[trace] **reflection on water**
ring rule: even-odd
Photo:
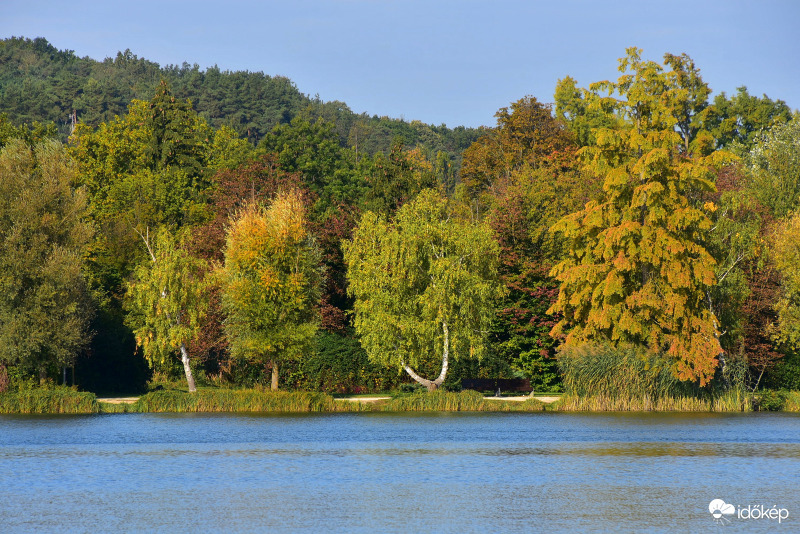
[[[678,531],[700,532],[717,527],[707,507],[717,497],[735,505],[780,505],[791,513],[781,525],[765,520],[734,519],[729,527],[750,532],[799,531],[800,417],[788,414],[456,414],[184,415],[127,414],[80,417],[0,417],[0,531],[175,531],[206,530],[284,531],[443,532]]]

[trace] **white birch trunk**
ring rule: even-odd
[[[421,377],[409,366],[405,363],[402,364],[404,370],[417,382],[425,386],[429,391],[433,391],[439,388],[445,380],[449,365],[449,329],[446,321],[443,321],[442,325],[443,331],[443,344],[442,367],[439,376],[434,380],[429,380]]]
[[[183,365],[189,389],[190,392],[196,392],[196,387],[192,372],[190,366],[188,352],[186,348],[184,343],[181,343],[180,348],[181,354],[181,358]]]
[[[278,383],[279,371],[277,362],[273,360],[272,363],[271,386],[271,391],[278,391]]]

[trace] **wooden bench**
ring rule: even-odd
[[[463,389],[470,389],[480,391],[507,392],[522,392],[529,393],[533,391],[529,379],[462,379],[461,384]]]

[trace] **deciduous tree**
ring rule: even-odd
[[[309,232],[302,198],[296,190],[279,194],[266,209],[253,205],[248,206],[232,224],[228,233],[223,273],[223,291],[222,304],[227,316],[225,325],[232,356],[269,365],[272,370],[272,390],[278,389],[279,364],[284,360],[299,358],[309,346],[318,327],[318,307],[322,274],[319,250]]]
[[[204,261],[188,255],[184,239],[174,237],[163,227],[152,240],[149,234],[142,234],[151,262],[137,266],[132,280],[128,283],[128,321],[145,356],[151,364],[162,363],[179,351],[190,392],[196,391],[195,383],[190,364],[190,358],[186,345],[197,335],[202,318],[207,308],[207,302],[202,275],[205,269]]]
[[[590,105],[618,116],[616,127],[596,130],[597,146],[582,149],[589,171],[604,178],[602,199],[588,202],[584,209],[562,219],[553,227],[570,241],[569,256],[551,271],[561,283],[558,299],[550,311],[564,315],[552,333],[566,336],[566,344],[607,340],[615,344],[633,344],[664,353],[674,362],[676,375],[683,380],[697,380],[703,385],[712,378],[721,352],[716,317],[707,304],[707,293],[715,283],[715,261],[701,242],[712,224],[706,213],[691,200],[700,192],[713,190],[715,156],[691,156],[684,151],[687,143],[678,127],[692,93],[682,86],[677,72],[666,72],[658,63],[643,60],[638,49],[629,49],[626,57],[620,60],[621,77],[615,82],[604,81],[590,86]]]
[[[75,188],[76,166],[60,144],[54,141],[40,143],[32,149],[22,140],[12,140],[0,153],[0,302],[0,366],[19,365],[44,377],[50,365],[68,366],[73,364],[78,353],[90,340],[88,325],[91,315],[91,306],[84,274],[86,251],[94,230],[88,221],[87,200],[84,188]]]
[[[349,291],[355,298],[355,328],[371,360],[404,370],[416,381],[432,390],[441,386],[447,374],[450,358],[477,358],[483,354],[496,301],[502,293],[498,279],[498,246],[487,223],[475,223],[451,210],[447,200],[434,191],[425,190],[414,200],[400,208],[391,223],[371,211],[364,214],[352,240],[343,244],[348,270]],[[418,374],[419,365],[436,358],[441,354],[441,371],[436,379],[426,379]]]

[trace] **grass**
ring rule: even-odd
[[[0,413],[7,414],[90,414],[99,412],[99,406],[94,393],[81,392],[65,387],[55,387],[46,389],[36,389],[4,393],[0,394]]]
[[[678,396],[590,395],[580,396],[570,393],[550,405],[531,398],[522,402],[490,399],[475,391],[449,392],[443,391],[402,394],[386,401],[372,402],[352,402],[334,399],[331,395],[314,392],[276,392],[260,389],[242,389],[202,388],[193,394],[180,390],[159,390],[148,393],[132,404],[117,404],[98,402],[94,394],[79,392],[69,388],[58,387],[0,394],[0,413],[33,414],[143,413],[150,412],[284,412],[288,413],[388,411],[397,412],[420,411],[527,412],[554,411],[649,411],[738,412],[756,410],[780,410],[800,413],[800,391],[760,392],[756,395],[734,390],[715,396]]]
[[[295,413],[316,412],[357,411],[363,410],[360,403],[345,403],[337,402],[328,394],[312,392],[293,392],[279,391],[275,392],[255,389],[200,389],[194,394],[178,390],[162,390],[149,393],[139,398],[138,402],[128,405],[114,405],[108,413],[129,412],[147,412],[151,413],[166,412],[279,412]],[[104,402],[104,412],[106,407]]]
[[[562,411],[673,411],[696,412],[736,412],[751,411],[759,408],[758,397],[740,388],[701,388],[697,384],[678,380],[668,359],[660,355],[632,347],[615,347],[605,344],[586,344],[577,346],[564,347],[560,352],[559,365],[563,378],[566,394],[555,404],[554,409]],[[761,405],[775,406],[771,398]]]
[[[374,408],[384,411],[471,411],[494,412],[519,411],[545,411],[545,404],[533,398],[522,402],[495,400],[486,399],[481,393],[475,391],[449,392],[441,391],[416,393],[397,397],[376,406]]]
[[[790,391],[786,393],[785,400],[783,406],[783,411],[792,412],[800,412],[800,391]]]
[[[638,412],[655,411],[706,412],[741,412],[752,411],[752,396],[736,391],[730,391],[721,395],[700,397],[696,396],[662,396],[652,397],[645,395],[641,397],[627,396],[594,395],[581,397],[574,395],[565,395],[553,405],[553,409],[559,411],[621,412],[634,411]]]

